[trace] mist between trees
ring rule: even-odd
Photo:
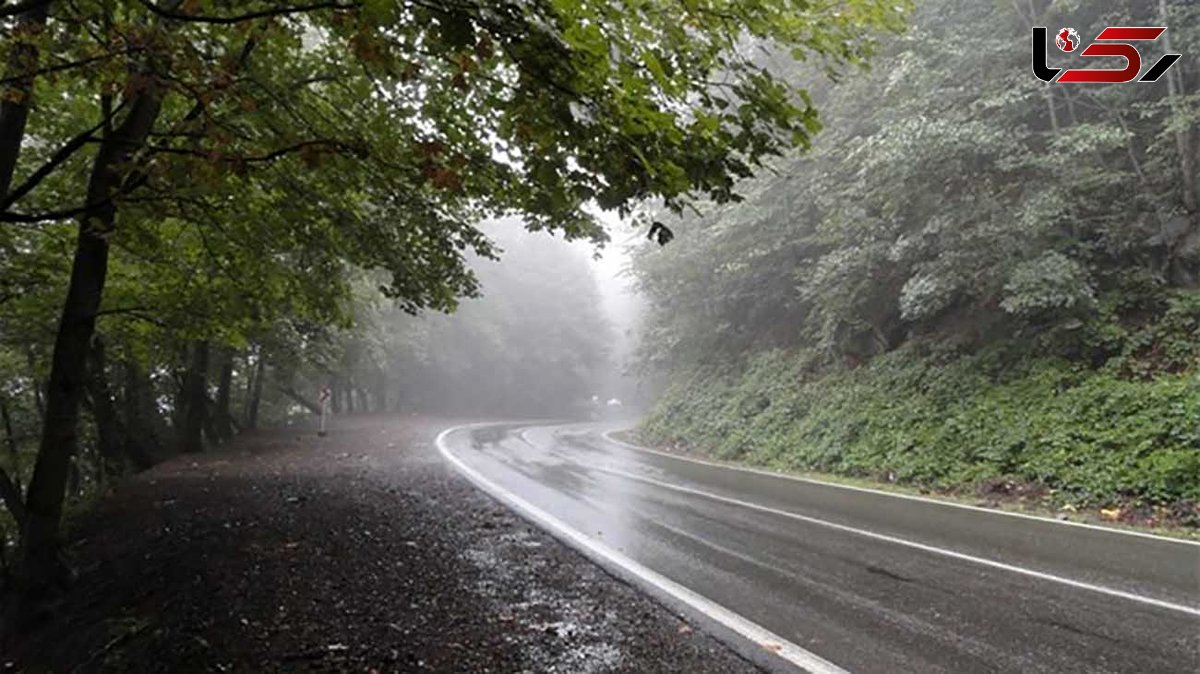
[[[308,389],[330,380],[334,396],[334,411],[415,411],[452,415],[545,417],[579,415],[588,411],[591,397],[616,395],[610,373],[621,368],[612,349],[616,328],[605,314],[597,284],[588,263],[587,251],[548,237],[530,237],[517,222],[511,221],[481,227],[502,250],[502,263],[475,258],[470,265],[484,290],[483,298],[465,300],[453,314],[409,315],[383,299],[370,300],[367,287],[356,310],[355,328],[328,341],[324,354],[308,354],[304,360],[315,365],[305,374]]]

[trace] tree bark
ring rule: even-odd
[[[8,77],[16,78],[5,87],[0,105],[0,198],[6,197],[9,193],[21,147],[24,139],[33,91],[34,77],[31,73],[36,71],[39,58],[38,47],[19,38],[24,35],[34,35],[44,30],[50,2],[31,6],[17,17],[6,72]]]
[[[2,467],[0,470],[0,498],[11,515],[16,522],[20,531],[24,526],[27,516],[20,488]],[[4,543],[0,539],[0,548],[4,548]]]
[[[183,432],[181,439],[181,449],[186,453],[198,453],[203,451],[204,447],[203,439],[207,415],[207,373],[209,362],[209,347],[207,341],[196,341],[191,345],[190,364],[186,374],[183,390],[184,412]]]
[[[150,391],[149,378],[131,358],[124,361],[125,381],[125,426],[127,430],[123,450],[137,470],[146,470],[154,465],[156,456],[162,453],[162,437],[154,425],[157,416],[153,401],[149,396]]]
[[[234,437],[233,418],[230,411],[231,393],[233,374],[233,351],[227,349],[221,349],[221,357],[217,396],[215,403],[214,416],[213,421],[218,438],[224,443],[229,442]]]
[[[0,396],[0,411],[6,436],[6,443],[12,463],[13,472],[11,476],[4,469],[0,467],[0,498],[20,528],[22,527],[26,517],[20,471],[18,452],[18,447],[11,421],[11,417],[6,398]],[[0,549],[4,548],[4,543],[0,540]]]
[[[160,111],[161,101],[157,88],[150,86],[137,96],[123,122],[104,138],[94,160],[86,196],[88,208],[80,219],[70,279],[54,345],[41,442],[27,497],[27,520],[17,562],[17,581],[24,601],[35,601],[69,576],[58,554],[58,540],[66,485],[71,473],[71,459],[76,450],[79,409],[83,392],[86,360],[106,279],[108,259],[108,237],[114,229],[116,209],[112,197],[123,181],[123,174],[138,149],[142,147]]]
[[[257,356],[254,369],[253,382],[253,387],[247,403],[246,428],[252,430],[256,429],[258,424],[258,416],[263,387],[263,383],[265,375],[265,358],[261,345],[257,350]]]
[[[342,412],[341,388],[339,379],[335,378],[331,384],[330,388],[331,392],[330,401],[330,406],[331,412],[335,415],[340,415]]]
[[[12,480],[18,492],[22,493],[22,479],[20,469],[18,446],[17,440],[13,429],[10,411],[5,397],[0,397],[0,418],[2,420],[6,436],[6,443],[10,458],[12,471],[13,471]]]
[[[35,406],[38,416],[38,422],[43,424],[45,416],[44,383],[38,375],[36,360],[32,348],[26,348],[26,357],[32,382]]]
[[[124,430],[120,427],[120,423],[106,377],[107,362],[106,349],[100,336],[96,335],[93,339],[88,361],[87,386],[93,414],[96,422],[98,447],[105,475],[112,475],[119,471],[121,459]]]

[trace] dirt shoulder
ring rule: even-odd
[[[265,432],[239,438],[228,450],[174,459],[127,482],[74,528],[69,553],[79,572],[79,581],[48,621],[0,659],[0,671],[220,671],[454,671],[487,672],[552,671],[722,672],[751,670],[752,666],[714,639],[509,512],[454,473],[439,457],[432,440],[449,422],[419,418],[376,417],[340,420],[325,439],[300,431]]]

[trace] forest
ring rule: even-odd
[[[312,421],[326,389],[332,414],[576,416],[613,376],[615,342],[586,256],[637,236],[629,271],[645,301],[637,368],[663,391],[637,432],[644,442],[754,464],[901,484],[925,491],[1032,494],[1056,507],[1100,508],[1127,522],[1200,525],[1200,9],[1188,0],[921,0],[311,0],[20,0],[0,2],[0,563],[1,631],[20,624],[71,584],[72,568],[60,545],[72,521],[130,476],[174,457],[229,447],[240,433]],[[1167,25],[1143,55],[1184,54],[1158,82],[1102,86],[1042,83],[1030,71],[1030,26],[1073,26],[1085,41],[1108,25]],[[1052,65],[1072,58],[1048,44]],[[648,227],[674,238],[645,241]]]
[[[920,2],[904,35],[887,39],[870,70],[811,88],[824,127],[808,152],[790,152],[743,185],[741,202],[694,209],[675,226],[676,241],[664,250],[640,249],[633,266],[640,287],[651,301],[642,353],[645,367],[669,373],[670,387],[640,431],[645,441],[777,468],[835,474],[969,496],[1023,494],[1056,508],[1101,508],[1108,518],[1131,522],[1200,525],[1200,226],[1197,121],[1200,110],[1200,6],[1179,0],[1098,2]],[[1044,84],[1030,73],[1029,26],[1072,26],[1085,41],[1108,25],[1168,26],[1163,39],[1140,47],[1147,67],[1164,52],[1184,55],[1160,82],[1125,85]],[[811,69],[802,64],[788,71],[795,82],[811,81]],[[1050,40],[1051,66],[1072,63]]]
[[[809,3],[795,0],[465,1],[416,0],[18,0],[0,5],[0,391],[2,421],[0,560],[5,628],[17,628],[71,584],[72,568],[59,546],[71,519],[127,476],[180,453],[200,453],[227,444],[239,433],[313,414],[326,388],[335,414],[440,408],[442,413],[558,413],[567,411],[605,358],[607,336],[577,249],[555,248],[550,236],[602,246],[609,237],[597,213],[628,217],[650,203],[681,214],[690,203],[730,203],[737,183],[773,157],[808,144],[818,125],[816,107],[762,56],[782,62],[803,59],[830,76],[863,68],[880,35],[902,30],[907,4],[870,0]],[[436,314],[462,307],[463,322],[450,324]],[[538,311],[522,305],[537,283]]]

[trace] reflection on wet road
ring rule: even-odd
[[[560,519],[576,531],[835,664],[855,672],[1032,672],[1200,672],[1200,545],[999,514],[716,467],[641,451],[602,437],[602,423],[550,427],[520,427],[455,430],[444,437],[448,452],[496,485]]]

